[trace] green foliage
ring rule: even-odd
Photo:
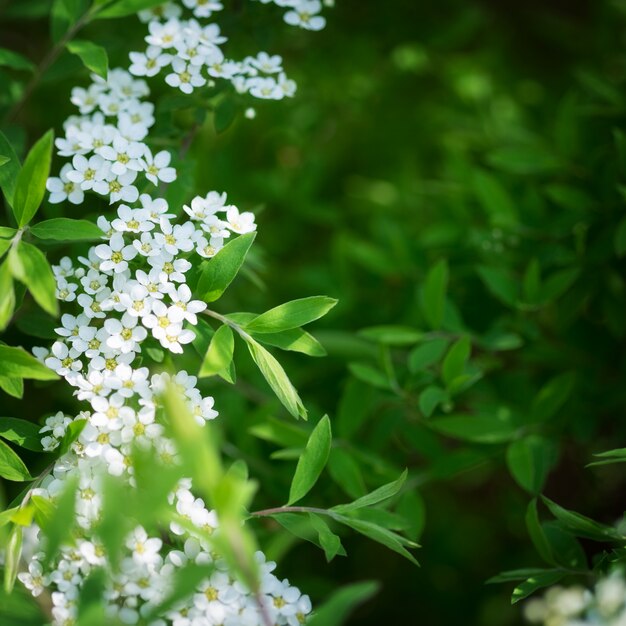
[[[108,71],[108,58],[105,48],[84,40],[73,40],[66,44],[67,49],[73,54],[77,55],[81,60],[87,69],[106,79]]]

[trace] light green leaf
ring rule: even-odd
[[[328,460],[332,441],[331,426],[328,416],[323,416],[310,435],[305,448],[298,462],[292,481],[287,505],[291,505],[304,497],[316,483]]]
[[[51,370],[22,348],[0,345],[0,376],[5,376],[11,378],[23,378],[41,380],[57,380],[58,376]]]
[[[84,64],[86,68],[106,80],[108,72],[108,56],[104,48],[86,40],[74,40],[67,43],[66,46],[69,52],[78,56]]]
[[[9,205],[13,206],[14,200],[15,188],[20,169],[20,162],[12,146],[4,134],[0,130],[0,154],[11,159],[0,168],[0,187]]]
[[[13,286],[13,281],[11,272],[7,259],[0,266],[0,331],[5,330],[12,318],[15,306],[15,294]]]
[[[367,339],[389,346],[403,346],[412,345],[418,342],[424,336],[422,332],[407,326],[397,326],[390,325],[386,326],[377,326],[363,329],[359,331],[359,335]]]
[[[290,414],[296,418],[300,417],[306,420],[307,416],[307,412],[298,394],[281,365],[270,353],[251,337],[246,337],[245,340],[251,355],[265,379],[283,405],[288,410]]]
[[[0,440],[0,476],[8,480],[19,482],[27,481],[32,479],[28,470],[24,463],[19,457],[4,441]]]
[[[382,486],[370,493],[350,503],[335,506],[330,510],[342,513],[353,511],[366,507],[371,507],[392,497],[399,493],[407,478],[408,471],[405,469],[398,479]]]
[[[342,626],[353,611],[360,605],[369,599],[379,591],[379,583],[375,582],[360,582],[349,586],[344,587],[335,592],[323,605],[316,609],[315,613],[308,622],[308,626]]]
[[[331,449],[328,465],[328,470],[334,482],[340,486],[349,497],[356,498],[362,497],[366,493],[366,489],[362,473],[359,465],[351,454],[346,449],[335,447]]]
[[[557,570],[548,570],[543,573],[534,575],[530,577],[524,582],[517,586],[514,590],[511,599],[511,604],[514,604],[526,598],[539,589],[550,586],[557,583],[565,576],[565,572]]]
[[[430,417],[438,405],[448,400],[448,395],[445,390],[435,385],[430,385],[421,392],[418,399],[418,406],[425,417]]]
[[[337,300],[324,296],[316,296],[295,300],[278,306],[260,315],[244,326],[247,331],[255,333],[273,333],[298,328],[322,317],[337,304]]]
[[[448,352],[442,364],[442,377],[447,386],[450,387],[454,381],[465,373],[465,369],[471,352],[471,342],[469,337],[463,337],[454,343]]]
[[[448,344],[448,340],[444,338],[435,338],[435,339],[427,341],[419,345],[412,350],[408,358],[408,366],[411,373],[416,373],[436,363],[440,360],[444,353]]]
[[[215,375],[227,369],[230,365],[233,357],[234,345],[234,338],[232,330],[228,325],[224,324],[215,332],[201,366],[198,376],[201,378]]]
[[[19,568],[22,550],[22,527],[16,524],[11,531],[7,543],[5,551],[4,568],[4,588],[6,593],[10,593],[13,589]]]
[[[0,417],[0,437],[12,442],[23,448],[34,451],[42,451],[39,431],[41,426],[25,420],[9,417]]]
[[[62,242],[69,241],[94,241],[102,238],[103,233],[97,225],[89,221],[81,219],[59,218],[54,218],[37,223],[29,228],[31,234],[40,239],[45,240],[50,240]]]
[[[516,429],[514,425],[495,416],[483,415],[475,415],[471,416],[460,415],[440,418],[429,422],[429,424],[436,431],[448,436],[467,441],[479,443],[500,443],[512,439],[516,433]]]
[[[253,331],[251,334],[259,341],[265,344],[279,348],[283,350],[297,352],[305,354],[315,357],[321,357],[327,354],[324,348],[312,335],[300,328],[296,328],[275,333],[261,333],[257,335]]]
[[[4,376],[0,376],[0,388],[4,391],[9,395],[16,398],[21,399],[23,396],[23,379],[19,378],[9,378]]]
[[[309,512],[309,519],[312,526],[317,533],[320,544],[324,551],[327,561],[329,562],[342,551],[342,546],[340,538],[331,531],[325,520],[318,515]]]
[[[239,236],[228,243],[214,257],[205,263],[199,278],[197,288],[195,292],[197,296],[206,302],[212,302],[218,299],[234,279],[242,265],[255,237],[255,232]]]
[[[445,310],[446,292],[448,283],[449,273],[448,265],[446,260],[441,260],[428,272],[423,286],[422,297],[422,307],[425,318],[431,328],[437,329],[441,326],[443,319]]]
[[[21,227],[29,223],[37,211],[44,197],[46,183],[50,170],[54,133],[50,130],[42,138],[37,141],[30,151],[17,178],[13,202],[13,211],[17,224]]]
[[[12,248],[8,258],[13,276],[25,285],[41,308],[51,315],[56,317],[59,313],[59,305],[56,296],[56,281],[51,268],[43,252],[31,244],[20,241],[17,247]]]
[[[76,497],[78,486],[78,479],[75,475],[66,480],[62,491],[56,500],[56,512],[48,519],[48,523],[42,527],[42,531],[46,539],[45,548],[44,567],[50,563],[57,555],[58,550],[71,533],[75,523]]]
[[[33,71],[35,67],[32,62],[21,54],[5,48],[0,48],[0,66],[7,67],[17,70]]]

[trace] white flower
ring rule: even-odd
[[[84,191],[92,189],[95,182],[99,180],[103,180],[106,175],[106,169],[104,166],[105,161],[100,155],[93,155],[88,159],[82,155],[74,155],[72,162],[74,169],[67,172],[67,179],[78,185]]]
[[[274,78],[270,77],[263,78],[258,77],[256,78],[251,78],[247,83],[250,94],[255,97],[262,99],[269,99],[278,100],[283,98],[283,92]]]
[[[167,84],[175,88],[179,88],[183,93],[188,94],[192,93],[194,88],[202,86],[206,84],[206,79],[200,73],[200,67],[192,64],[188,64],[182,59],[176,56],[171,65],[173,72],[164,77]]]
[[[177,19],[173,18],[164,23],[156,21],[152,21],[148,24],[149,34],[145,39],[148,44],[161,48],[166,49],[174,47],[181,37],[181,22]]]
[[[212,215],[207,217],[201,225],[201,228],[210,235],[210,237],[222,238],[227,238],[230,236],[229,223],[219,219],[214,215]]]
[[[115,233],[111,238],[108,244],[101,244],[95,247],[95,253],[102,261],[100,265],[100,270],[104,272],[121,272],[128,269],[128,261],[133,259],[137,255],[137,251],[135,247],[131,245],[126,245],[123,237],[121,233]]]
[[[169,208],[166,200],[162,198],[153,199],[147,194],[143,194],[138,198],[143,208],[147,210],[149,214],[149,219],[156,223],[160,223],[162,217],[168,219],[175,216],[172,214],[168,214],[167,212]]]
[[[150,150],[146,148],[142,159],[140,159],[140,163],[145,173],[146,178],[155,185],[160,181],[170,183],[176,179],[176,170],[172,167],[168,167],[172,157],[169,152],[164,150],[159,152],[153,157]]]
[[[229,228],[233,231],[239,234],[243,234],[252,232],[256,230],[255,218],[253,213],[247,212],[239,213],[239,211],[236,207],[232,206],[227,210],[227,219]]]
[[[212,258],[221,250],[224,244],[224,238],[212,237],[208,240],[204,237],[200,237],[196,242],[196,252],[201,256],[205,258]]]
[[[216,0],[183,0],[183,4],[188,8],[193,10],[194,15],[197,17],[202,17],[206,18],[211,16],[214,11],[219,11],[223,9],[222,3]]]
[[[259,52],[255,58],[250,58],[249,63],[251,66],[265,73],[279,73],[282,69],[282,57],[278,55],[269,55],[265,52]]]
[[[139,76],[154,76],[159,73],[161,69],[169,64],[172,58],[170,54],[164,53],[160,47],[156,46],[149,46],[144,53],[134,52],[130,52],[129,56],[131,61],[129,72],[134,75]]]
[[[128,140],[121,135],[115,137],[111,146],[104,146],[98,149],[97,153],[105,159],[112,162],[111,168],[111,172],[117,176],[121,176],[127,173],[129,170],[138,171],[142,169],[139,159],[141,158],[145,149],[144,144]]]
[[[285,22],[291,25],[300,27],[309,30],[317,31],[323,29],[326,23],[325,18],[317,14],[321,11],[321,2],[318,0],[301,0],[292,10],[285,13],[284,18]]]
[[[76,292],[79,286],[75,284],[68,281],[62,277],[58,277],[56,283],[56,296],[59,300],[67,302],[73,302],[76,298]]]
[[[150,313],[154,300],[147,288],[144,285],[138,284],[132,286],[129,292],[121,294],[120,299],[125,311],[130,315],[134,317],[141,317]]]
[[[82,364],[78,357],[80,356],[79,352],[73,348],[69,347],[64,343],[56,340],[51,347],[51,356],[45,359],[45,364],[51,369],[61,376],[65,376],[69,373],[78,371],[82,368]]]
[[[110,334],[106,340],[106,344],[109,348],[126,353],[139,350],[138,344],[146,338],[147,332],[145,328],[137,325],[138,318],[125,313],[121,320],[113,319],[107,319],[104,323],[104,328]]]
[[[177,288],[172,286],[169,292],[172,301],[176,307],[180,308],[183,314],[183,318],[195,326],[197,323],[197,318],[196,314],[205,310],[207,307],[206,303],[199,300],[191,300],[192,296],[191,290],[186,284],[182,284]]]
[[[144,564],[151,564],[159,559],[159,554],[162,544],[161,539],[155,538],[149,538],[145,530],[141,527],[137,527],[131,534],[126,541],[126,545],[132,552],[133,559],[139,563]]]
[[[119,206],[117,213],[118,217],[111,222],[112,229],[122,233],[126,232],[141,233],[154,229],[154,224],[149,218],[149,212],[145,209],[133,209],[123,204]]]
[[[137,176],[137,172],[129,169],[124,175],[116,176],[110,168],[103,179],[94,183],[93,190],[97,193],[110,196],[110,204],[121,200],[125,202],[132,203],[136,201],[139,195],[138,190],[133,184]]]
[[[68,173],[72,171],[71,164],[65,164],[62,168],[58,177],[52,177],[47,179],[46,183],[46,187],[50,194],[49,199],[50,203],[54,204],[62,202],[67,199],[73,204],[81,204],[84,199],[84,192],[79,185],[71,181],[68,177]]]
[[[195,232],[195,228],[192,222],[187,222],[183,224],[172,225],[168,220],[162,218],[160,223],[161,233],[155,233],[155,239],[166,252],[172,255],[177,255],[179,251],[189,252],[194,248],[193,237]]]

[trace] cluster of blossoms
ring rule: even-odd
[[[320,15],[322,8],[322,2],[319,0],[258,0],[264,4],[273,3],[288,10],[284,13],[284,21],[288,24],[309,30],[316,31],[323,29],[325,27],[326,21],[324,17]],[[331,6],[335,3],[333,1],[325,0],[324,4]],[[186,0],[186,3],[197,2],[202,2],[202,0]]]
[[[79,305],[77,314],[63,314],[52,349],[36,348],[34,353],[75,388],[75,395],[91,406],[72,419],[61,412],[47,419],[41,431],[44,450],[56,450],[73,422],[84,421],[81,432],[69,450],[32,493],[54,502],[63,491],[69,476],[79,476],[76,500],[76,530],[73,543],[63,546],[55,561],[44,571],[40,537],[36,536],[28,570],[20,573],[19,578],[35,596],[50,589],[55,626],[75,624],[81,587],[92,570],[106,565],[106,552],[93,537],[93,527],[102,512],[103,474],[119,476],[133,486],[133,469],[130,457],[133,446],[150,447],[162,464],[177,463],[177,451],[158,419],[161,393],[170,385],[179,389],[199,424],[216,417],[212,397],[202,397],[196,386],[197,379],[186,372],[150,374],[148,367],[137,367],[144,342],[157,340],[163,348],[177,354],[193,339],[197,316],[207,305],[193,298],[185,277],[195,256],[211,257],[231,234],[255,230],[254,216],[226,204],[226,195],[210,192],[205,198],[197,197],[184,210],[190,219],[182,224],[174,224],[166,201],[142,195],[139,209],[121,205],[114,220],[98,219],[105,242],[92,247],[76,266],[67,256],[54,269],[59,299]],[[104,597],[108,617],[131,625],[150,614],[171,589],[177,570],[189,563],[214,567],[186,600],[151,622],[151,626],[264,626],[267,615],[277,625],[300,626],[311,611],[310,600],[286,580],[279,580],[272,572],[276,566],[257,554],[261,572],[260,599],[231,575],[225,562],[214,552],[205,535],[219,531],[217,516],[192,494],[190,481],[182,480],[169,500],[177,515],[199,529],[198,535],[171,521],[168,536],[149,536],[140,525],[127,536],[120,570],[110,578]]]
[[[260,52],[255,56],[246,57],[242,62],[226,58],[221,46],[227,41],[216,23],[200,24],[195,18],[181,19],[182,9],[178,4],[168,3],[140,14],[147,23],[148,31],[145,40],[148,46],[145,52],[130,52],[131,64],[129,70],[133,75],[152,77],[166,70],[165,81],[171,86],[179,89],[186,94],[192,93],[194,89],[213,84],[214,79],[229,80],[239,93],[248,93],[256,98],[277,100],[295,94],[296,84],[287,78],[283,70],[281,56]],[[183,4],[192,10],[196,18],[209,18],[214,12],[223,9],[222,3],[210,0],[184,0]]]
[[[64,125],[65,137],[57,138],[55,142],[59,156],[72,158],[71,163],[64,164],[59,176],[48,178],[47,187],[50,192],[49,202],[58,203],[67,200],[75,205],[84,202],[84,193],[89,190],[109,198],[110,202],[135,202],[140,194],[137,185],[140,175],[155,185],[172,182],[176,177],[176,170],[170,166],[171,154],[165,150],[154,154],[144,141],[150,128],[154,123],[154,104],[141,100],[150,93],[144,80],[137,80],[123,69],[110,70],[106,81],[98,76],[92,74],[92,84],[87,88],[76,87],[72,90],[71,101],[78,108],[80,115],[68,118]]]
[[[124,624],[135,624],[142,618],[146,618],[172,590],[177,571],[188,564],[205,565],[211,568],[206,578],[197,585],[187,599],[177,604],[159,618],[148,621],[149,626],[264,626],[260,603],[273,624],[295,626],[303,624],[311,610],[310,600],[286,580],[280,580],[272,573],[276,565],[267,561],[261,552],[256,553],[260,571],[260,598],[232,577],[225,562],[215,553],[203,534],[193,535],[172,521],[168,533],[150,537],[143,527],[137,526],[126,537],[119,570],[109,578],[103,596],[107,616]],[[78,473],[80,477],[76,500],[77,528],[73,545],[64,545],[51,567],[43,568],[43,552],[35,552],[28,564],[28,569],[17,576],[35,597],[51,587],[52,612],[55,625],[70,626],[76,623],[81,585],[94,569],[106,567],[106,553],[102,545],[93,539],[92,528],[101,511],[102,457],[88,457],[80,444],[74,444],[73,449],[56,464],[54,472],[32,493],[53,501],[64,488],[68,474]],[[169,499],[177,513],[207,534],[220,531],[215,514],[206,508],[203,501],[192,494],[188,481],[182,481]],[[167,446],[161,446],[164,460],[172,452]],[[30,541],[40,545],[37,527]]]
[[[526,619],[531,623],[547,626],[626,626],[626,581],[621,570],[616,570],[595,585],[593,592],[580,586],[574,586],[567,588],[560,586],[555,586],[549,589],[541,599],[533,599],[527,602],[524,609]]]

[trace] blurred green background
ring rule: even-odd
[[[298,297],[325,293],[341,300],[331,315],[311,329],[327,348],[329,357],[315,360],[289,353],[279,356],[315,419],[327,412],[333,420],[336,440],[352,459],[350,481],[340,461],[314,492],[313,505],[329,506],[393,478],[409,466],[411,492],[398,503],[420,543],[420,569],[359,536],[343,538],[349,556],[326,564],[322,552],[307,543],[295,543],[272,524],[257,524],[263,546],[280,560],[279,571],[318,601],[339,585],[356,580],[380,579],[383,590],[348,623],[369,626],[383,622],[443,626],[502,626],[522,623],[520,606],[510,607],[510,588],[485,585],[485,580],[503,570],[541,564],[523,524],[529,497],[506,470],[507,438],[447,436],[429,425],[430,416],[494,414],[549,443],[551,470],[543,493],[560,503],[611,525],[623,515],[624,476],[620,466],[585,469],[595,452],[623,446],[626,439],[624,373],[626,223],[624,217],[626,138],[622,133],[626,111],[626,2],[602,0],[436,0],[337,0],[324,31],[310,34],[283,26],[278,8],[236,1],[221,21],[235,56],[263,49],[284,55],[286,70],[300,85],[294,100],[266,103],[233,100],[241,110],[254,105],[256,119],[237,118],[225,132],[216,134],[208,110],[172,96],[159,77],[149,82],[160,103],[155,137],[175,139],[198,119],[204,124],[180,168],[186,174],[168,192],[173,202],[213,189],[227,191],[233,204],[256,211],[260,230],[246,281],[242,277],[219,304],[221,312],[260,311]],[[261,485],[257,508],[281,504],[295,463],[269,457],[288,444],[263,429],[269,418],[283,434],[289,424],[258,374],[240,350],[238,391],[217,383],[206,383],[221,412],[226,455],[246,459]],[[420,399],[426,387],[441,387],[440,360],[426,367],[410,366],[414,345],[408,339],[390,347],[359,331],[379,324],[409,327],[449,340],[468,334],[473,342],[468,385],[443,397],[429,413]],[[15,125],[5,129],[16,141],[29,142],[73,113],[68,97],[71,87],[89,80],[76,59],[66,54],[52,68]],[[1,44],[39,60],[48,46],[45,2],[0,2]],[[143,25],[130,19],[90,25],[84,35],[107,48],[113,65],[125,66],[127,50],[142,48]],[[8,399],[6,414],[41,416],[53,410],[75,410],[66,389],[60,383],[42,393],[30,387],[25,405]],[[424,303],[424,285],[430,269],[446,258],[450,275],[443,322],[434,329]],[[14,76],[3,74],[2,107],[14,99]],[[7,343],[33,345],[17,326]],[[107,206],[94,196],[87,214],[103,214]],[[582,542],[591,565],[598,546]],[[63,215],[82,217],[83,208],[67,206]],[[60,208],[47,206],[50,217]]]

